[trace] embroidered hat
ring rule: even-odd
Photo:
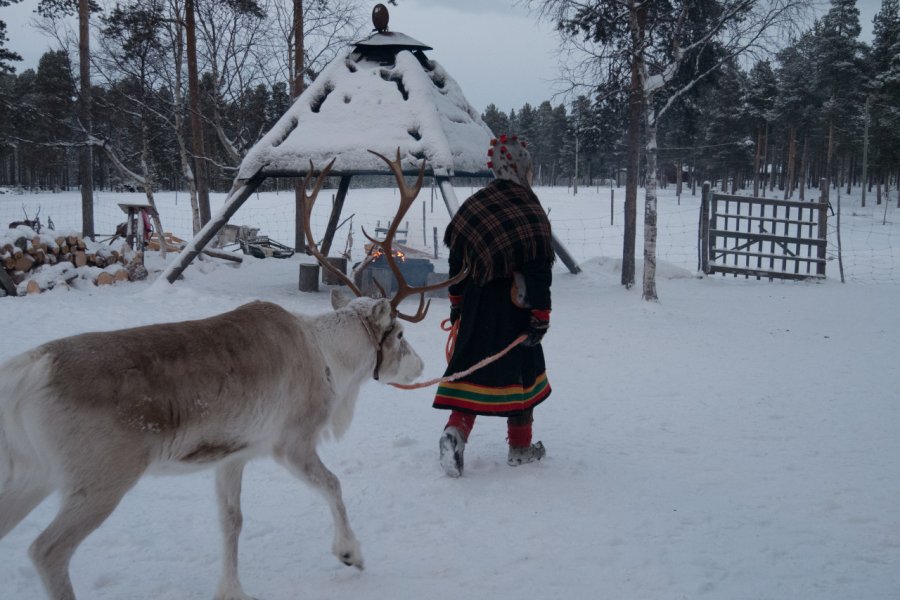
[[[527,149],[527,144],[524,140],[520,140],[517,135],[503,135],[491,141],[491,146],[488,151],[488,161],[487,165],[493,172],[496,178],[508,180],[526,187],[531,187],[526,175],[532,168],[532,158]]]

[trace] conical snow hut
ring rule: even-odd
[[[422,158],[427,161],[427,175],[433,176],[452,215],[459,206],[449,178],[461,176],[492,176],[486,165],[485,154],[493,134],[464,96],[458,84],[438,63],[424,55],[430,47],[402,33],[388,31],[386,9],[380,4],[373,13],[376,31],[339,54],[298,98],[267,134],[254,145],[241,163],[235,183],[221,211],[202,229],[163,274],[172,283],[267,177],[305,177],[311,163],[318,169],[335,159],[331,175],[341,177],[336,204],[341,207],[353,175],[390,174],[383,161],[367,150],[373,150],[390,157],[399,154],[404,174],[417,174]]]

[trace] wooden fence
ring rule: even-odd
[[[774,279],[795,279],[824,278],[826,264],[828,201],[827,185],[823,179],[820,185],[821,197],[816,201],[795,201],[739,196],[712,193],[709,183],[704,184],[700,215],[699,240],[699,269],[706,274],[722,273],[739,276]]]

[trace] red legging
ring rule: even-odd
[[[531,446],[533,415],[533,410],[529,409],[517,415],[509,416],[507,420],[508,426],[508,442],[511,447],[527,447]],[[462,433],[464,440],[468,440],[469,435],[475,423],[476,415],[453,410],[447,423],[446,427],[455,427]]]

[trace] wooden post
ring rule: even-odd
[[[434,226],[433,230],[434,244],[434,258],[437,259],[438,257],[438,228]]]
[[[551,240],[554,251],[571,273],[576,274],[580,273],[581,271],[580,267],[569,254],[563,245],[558,240],[555,235],[551,235]]]
[[[351,178],[351,175],[343,175],[340,180],[338,190],[332,207],[332,211],[328,222],[320,251],[322,255],[327,257],[330,250],[338,223],[349,187]]]
[[[575,161],[574,168],[573,191],[573,195],[577,195],[578,191],[578,171],[579,149],[579,139],[576,134],[575,141]]]
[[[338,269],[342,273],[346,274],[348,264],[348,260],[343,256],[325,256],[326,261]],[[329,285],[345,285],[344,281],[342,280],[329,269],[322,269],[322,283]]]
[[[453,188],[449,178],[444,176],[438,176],[436,179],[446,206],[451,217],[455,215],[459,208],[459,203],[457,199]]]
[[[318,292],[319,272],[320,268],[318,264],[307,263],[299,265],[299,290],[306,292]]]
[[[702,186],[701,203],[699,230],[699,254],[698,261],[699,270],[706,274],[709,274],[709,227],[710,223],[709,219],[710,201],[711,186],[709,181],[705,181]]]
[[[258,173],[240,185],[236,183],[218,214],[204,225],[195,237],[166,269],[160,277],[165,279],[170,283],[174,283],[182,273],[230,218],[259,186],[266,179],[265,175]]]
[[[818,248],[818,252],[817,256],[821,262],[817,264],[817,274],[823,277],[825,276],[825,265],[827,246],[826,248],[827,236],[828,200],[829,194],[826,178],[820,179],[820,190],[821,194],[819,202],[818,228],[817,237],[821,242]]]
[[[614,190],[612,187],[610,190],[610,225],[613,226],[614,222]]]

